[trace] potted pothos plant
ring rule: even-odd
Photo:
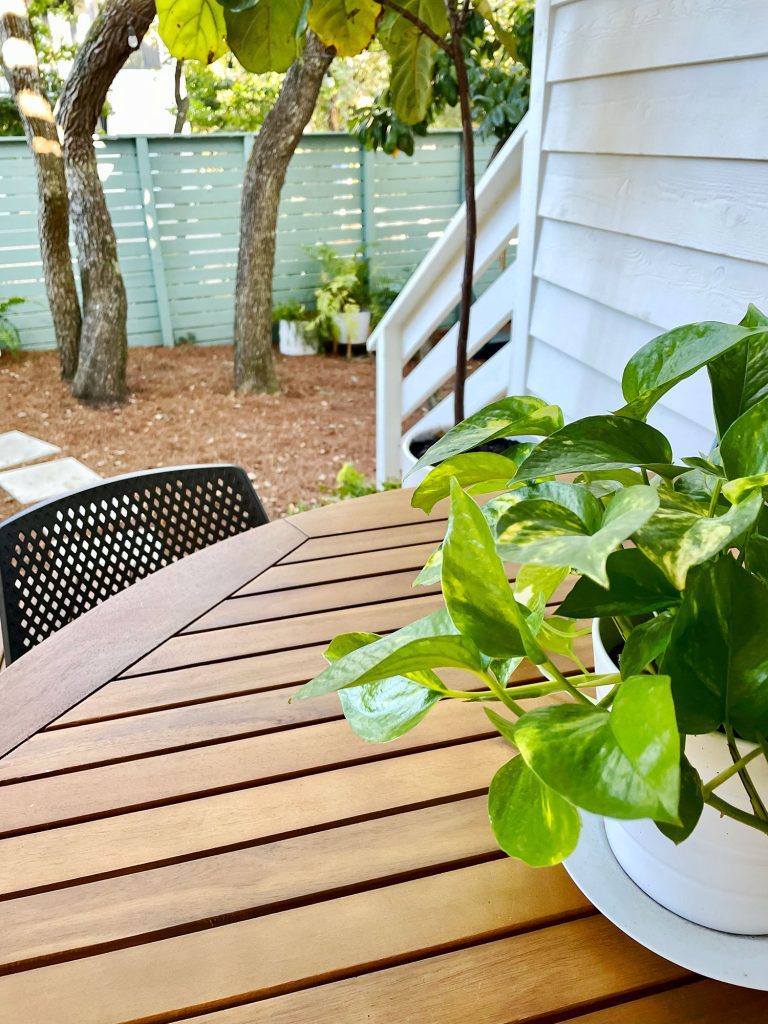
[[[340,345],[346,349],[347,357],[351,355],[352,347],[364,345],[370,333],[371,317],[368,262],[363,253],[359,251],[349,256],[339,254],[331,245],[321,244],[311,250],[320,265],[320,283],[315,293],[317,311],[314,327],[320,340],[330,345],[335,355]]]
[[[318,354],[319,344],[312,326],[317,314],[299,301],[273,305],[273,329],[277,326],[279,351],[282,355],[293,356],[314,355]]]
[[[532,397],[511,397],[495,403],[453,428],[422,457],[435,467],[413,493],[412,504],[429,512],[439,500],[451,498],[446,535],[415,583],[441,583],[445,608],[386,636],[355,632],[336,637],[326,652],[328,667],[298,692],[302,698],[338,691],[349,725],[367,741],[389,741],[412,729],[441,700],[474,702],[513,749],[490,783],[488,810],[501,849],[535,866],[555,865],[575,851],[585,813],[604,816],[610,846],[627,873],[658,902],[708,927],[751,934],[768,934],[768,490],[768,318],[751,306],[740,325],[706,322],[677,328],[651,341],[631,358],[623,373],[624,407],[611,414],[590,416],[565,425],[559,408]],[[704,367],[709,375],[717,427],[716,443],[710,452],[676,460],[666,436],[645,421],[655,404],[677,383]],[[470,452],[482,440],[519,435],[542,438],[501,453]],[[578,657],[579,637],[590,629],[594,619],[596,671],[589,671]],[[527,658],[542,681],[515,686],[513,672]],[[458,690],[439,675],[446,668],[466,670],[467,684]]]

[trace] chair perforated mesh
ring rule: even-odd
[[[156,470],[142,474],[114,478],[27,509],[0,524],[0,622],[7,663],[12,662],[77,617],[146,576],[198,550],[269,521],[247,474],[237,466],[209,465]]]

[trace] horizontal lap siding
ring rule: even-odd
[[[629,5],[612,0],[575,0],[551,4],[533,298],[526,383],[529,389],[561,402],[572,417],[621,405],[620,376],[625,360],[651,337],[678,324],[705,319],[739,320],[749,302],[768,307],[768,6],[761,0],[643,0]],[[656,425],[669,432],[677,451],[709,447],[713,433],[707,378],[700,374],[666,396],[655,417]]]
[[[96,141],[96,155],[118,242],[118,250],[129,301],[128,331],[131,346],[162,344],[158,291],[148,232],[156,232],[174,342],[227,343],[232,340],[242,178],[253,135],[223,135],[151,137],[146,141],[151,186],[145,195],[134,138],[105,138]],[[320,276],[309,249],[321,240],[350,255],[364,247],[369,253],[375,282],[402,285],[444,230],[462,199],[458,132],[438,132],[418,141],[414,158],[362,152],[358,143],[346,135],[305,135],[291,162],[280,202],[274,287],[275,301],[312,301]],[[27,349],[54,347],[54,335],[44,287],[38,237],[36,184],[32,164],[23,140],[0,140],[0,298],[18,294],[28,301],[11,313]],[[477,171],[482,172],[494,147],[491,139],[477,142]]]

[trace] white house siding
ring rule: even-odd
[[[749,302],[768,308],[768,0],[556,0],[539,2],[534,97],[538,92],[541,146],[532,171],[523,170],[523,204],[535,200],[538,215],[530,235],[531,299],[522,303],[524,358],[518,359],[512,385],[561,403],[570,418],[620,406],[620,372],[628,356],[652,336],[678,324],[705,319],[739,320]],[[669,433],[679,454],[709,447],[713,435],[707,379],[693,378],[664,399],[651,421]]]

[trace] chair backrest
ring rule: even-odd
[[[148,575],[193,552],[269,521],[247,474],[239,467],[222,464],[163,469],[111,479],[31,507],[0,524],[0,623],[6,660],[10,663],[78,616]]]

